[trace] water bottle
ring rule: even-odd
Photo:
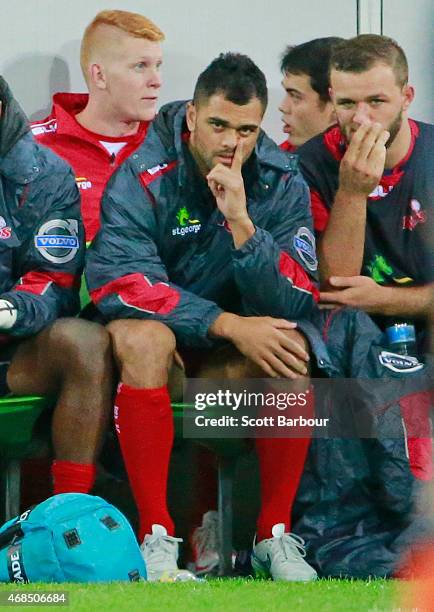
[[[417,356],[415,325],[407,323],[396,323],[386,328],[386,334],[389,346],[394,353],[406,356]]]

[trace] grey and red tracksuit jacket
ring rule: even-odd
[[[76,121],[75,116],[85,108],[89,98],[88,94],[64,93],[56,93],[53,98],[53,104],[51,114],[43,120],[31,123],[32,132],[37,141],[50,148],[68,162],[74,170],[77,184],[81,194],[81,205],[82,215],[87,241],[92,241],[99,228],[101,200],[103,192],[109,179],[113,173],[123,162],[145,139],[149,122],[141,122],[137,133],[131,136],[115,137],[103,136],[92,132],[84,128]],[[126,143],[117,155],[112,154],[102,145],[101,141],[108,143]]]
[[[208,337],[208,328],[224,310],[242,314],[298,319],[309,316],[318,297],[315,281],[317,265],[307,186],[298,171],[293,169],[290,159],[262,132],[255,151],[243,168],[249,214],[256,228],[255,234],[238,250],[234,249],[232,237],[224,217],[218,209],[205,181],[199,176],[186,144],[185,102],[175,102],[163,107],[149,129],[146,140],[115,174],[108,185],[102,204],[102,227],[88,253],[86,273],[91,296],[100,311],[108,318],[141,318],[161,321],[171,328],[182,345],[210,347],[213,341]]]
[[[79,307],[78,289],[84,261],[84,234],[80,214],[79,194],[72,171],[66,163],[52,152],[35,142],[29,130],[27,118],[13,97],[5,81],[0,76],[0,99],[2,103],[2,114],[0,120],[0,298],[10,302],[17,308],[17,319],[12,329],[1,335],[2,343],[11,337],[29,336],[38,332],[59,317],[76,314]]]

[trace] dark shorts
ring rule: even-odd
[[[7,372],[13,357],[18,345],[19,344],[15,341],[9,343],[4,345],[0,345],[0,398],[5,396],[10,393],[6,380],[7,376]]]
[[[211,362],[216,366],[221,365],[233,360],[237,362],[240,358],[240,354],[232,343],[223,340],[215,341],[215,346],[207,349],[203,349],[181,346],[176,347],[184,363],[186,378],[194,378],[198,376],[201,369],[206,362]]]
[[[82,309],[79,315],[79,318],[83,319],[100,324],[104,326],[108,324],[110,320],[105,317],[96,307],[91,301],[90,303],[86,305],[84,309]]]

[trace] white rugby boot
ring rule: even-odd
[[[183,539],[174,537],[168,535],[165,527],[158,524],[152,524],[152,534],[146,535],[141,546],[142,555],[146,565],[147,577],[148,581],[171,582],[176,582],[192,580],[197,580],[196,576],[187,570],[179,569],[177,564],[178,556],[178,544]]]
[[[218,544],[219,540],[218,529],[218,512],[211,510],[203,514],[202,525],[194,530],[191,536],[191,543],[194,560],[194,570],[197,575],[204,575],[216,572],[219,564],[219,559]]]
[[[254,545],[251,558],[252,566],[255,572],[256,577],[261,578],[271,578],[275,581],[312,581],[317,579],[317,573],[304,559],[306,552],[304,547],[305,541],[299,536],[292,533],[285,533],[285,527],[284,523],[274,524],[272,531],[272,537],[264,540]]]

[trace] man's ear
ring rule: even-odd
[[[333,107],[334,105],[334,92],[332,87],[330,86],[329,85],[328,90],[329,95],[332,105]]]
[[[187,103],[186,118],[187,126],[190,132],[194,132],[195,127],[196,123],[197,111],[195,106],[193,102],[191,101]]]
[[[415,92],[413,87],[409,85],[405,85],[402,91],[403,95],[403,106],[402,110],[405,111],[408,109],[414,99],[415,95]]]
[[[92,63],[89,67],[88,71],[90,80],[96,88],[103,90],[107,88],[106,78],[105,73],[104,67],[101,65],[96,63]]]
[[[337,123],[337,117],[334,106],[333,105],[331,101],[327,103],[328,105],[328,117],[329,125],[333,125],[333,124]]]

